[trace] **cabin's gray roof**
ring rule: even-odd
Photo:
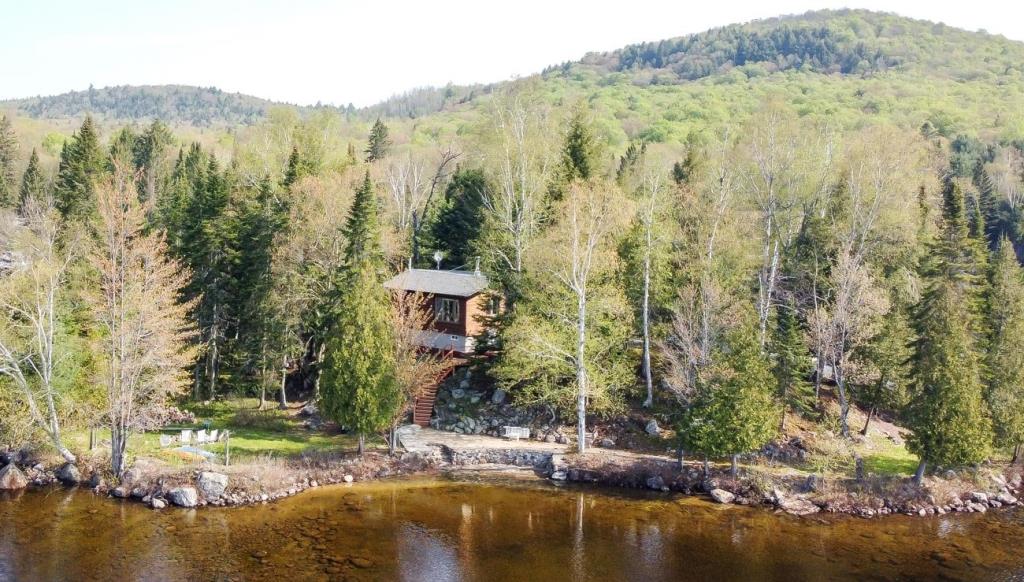
[[[425,269],[407,269],[383,284],[388,288],[425,293],[465,297],[470,297],[479,293],[488,287],[488,279],[481,274],[472,272]]]

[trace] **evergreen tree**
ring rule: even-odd
[[[486,179],[482,171],[458,169],[445,191],[444,198],[428,228],[426,247],[444,252],[448,262],[455,265],[470,265],[474,259],[472,252],[484,222],[484,194],[487,188]]]
[[[391,145],[388,127],[378,118],[372,127],[369,135],[368,144],[365,153],[367,162],[372,162],[380,160],[386,157]]]
[[[988,400],[992,414],[995,433],[995,443],[1000,446],[1014,448],[1014,461],[1019,457],[1021,443],[1024,443],[1024,274],[1008,239],[1002,238],[993,260],[988,314],[990,331],[988,355]]]
[[[302,155],[297,146],[293,146],[292,151],[288,159],[285,174],[281,183],[286,189],[290,187],[304,177],[316,173],[316,164]]]
[[[991,438],[991,424],[983,397],[982,363],[978,348],[977,320],[980,298],[980,264],[969,235],[963,195],[954,180],[947,179],[943,193],[942,223],[938,237],[933,243],[925,266],[926,288],[915,317],[917,340],[914,359],[914,392],[908,410],[908,425],[914,432],[908,439],[908,448],[921,460],[915,479],[919,483],[928,464],[948,466],[978,463],[988,455]]]
[[[38,155],[36,149],[33,148],[30,156],[28,165],[23,175],[20,191],[18,206],[19,212],[23,212],[31,200],[39,204],[46,199],[46,179],[42,172]]]
[[[365,435],[386,429],[397,409],[402,403],[402,394],[396,379],[395,362],[395,347],[389,312],[390,300],[372,261],[360,261],[350,273],[349,284],[342,293],[335,323],[326,341],[325,359],[321,382],[321,402],[326,416],[359,435],[359,453],[363,452]]]
[[[900,301],[894,301],[892,307],[883,319],[882,327],[862,351],[860,359],[869,367],[873,367],[878,373],[874,381],[860,388],[857,395],[860,404],[868,410],[867,418],[861,434],[867,435],[871,420],[878,411],[883,409],[900,412],[906,404],[911,376],[910,366],[913,356],[913,331],[906,307]]]
[[[586,110],[581,106],[576,109],[570,121],[562,153],[562,163],[563,179],[566,184],[577,179],[587,180],[595,176],[597,169],[596,151],[597,147],[597,142],[590,127],[586,114]]]
[[[54,191],[56,208],[65,219],[90,217],[93,213],[95,208],[95,182],[103,173],[107,167],[107,157],[100,146],[97,132],[91,116],[87,116],[79,130],[63,147],[61,154]]]
[[[771,350],[774,356],[774,371],[779,397],[783,409],[781,417],[780,430],[785,430],[785,417],[787,409],[802,415],[808,415],[814,408],[816,402],[813,387],[808,381],[811,369],[810,353],[805,343],[795,307],[793,305],[778,310],[776,326],[771,345]]]
[[[6,115],[0,118],[0,207],[10,208],[16,205],[17,199],[16,164],[17,164],[18,146],[17,138],[10,121]]]
[[[326,339],[325,359],[321,382],[321,397],[326,415],[359,435],[359,453],[363,452],[365,435],[387,428],[402,401],[402,394],[396,375],[396,355],[390,309],[390,298],[382,284],[380,270],[382,265],[376,202],[368,171],[362,186],[357,192],[345,225],[347,241],[345,275],[347,284],[338,286],[339,293],[335,322]]]
[[[139,188],[140,200],[144,201],[158,198],[160,189],[166,187],[169,180],[171,168],[171,159],[167,154],[175,139],[167,125],[156,119],[147,128],[136,140],[133,154],[135,167],[141,171],[139,182]]]
[[[727,334],[724,348],[714,356],[714,363],[699,381],[698,392],[693,404],[683,415],[681,430],[684,448],[713,458],[732,457],[734,478],[738,455],[758,449],[775,436],[778,427],[779,409],[773,394],[774,381],[770,363],[763,353],[758,341],[758,334],[752,322],[747,322]]]
[[[352,207],[343,229],[346,240],[345,257],[346,266],[353,268],[362,262],[367,261],[377,265],[382,255],[379,242],[378,205],[373,184],[367,169],[362,185],[356,192]]]

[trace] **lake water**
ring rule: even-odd
[[[569,487],[507,477],[483,477],[473,480],[406,480],[321,488],[274,504],[249,508],[151,511],[140,504],[98,497],[87,491],[53,489],[0,497],[0,581],[11,580],[275,580],[285,582],[304,580],[631,580],[837,580],[928,579],[997,580],[1024,579],[1024,512],[1017,510],[923,518],[897,516],[872,520],[843,517],[798,518],[758,509],[716,505],[694,498]]]

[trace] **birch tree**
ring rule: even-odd
[[[139,410],[145,406],[161,402],[169,396],[186,389],[189,384],[187,369],[195,357],[195,348],[192,341],[198,331],[188,316],[192,305],[180,299],[189,279],[189,273],[180,263],[170,258],[162,233],[146,231],[145,208],[139,203],[132,174],[122,167],[116,166],[113,177],[97,187],[96,240],[90,257],[98,272],[100,282],[91,297],[101,335],[99,343],[102,381],[106,389],[111,436],[111,463],[114,474],[119,477],[124,474],[128,439],[136,428]]]
[[[623,388],[631,382],[624,349],[630,330],[630,317],[625,297],[614,284],[616,257],[612,243],[614,235],[621,230],[627,203],[609,184],[576,182],[571,185],[559,211],[562,220],[550,230],[529,258],[531,270],[519,310],[504,336],[507,348],[495,371],[505,388],[515,389],[520,402],[554,404],[565,410],[575,410],[580,452],[586,451],[586,415],[595,408],[605,411],[614,409],[619,405]]]
[[[552,147],[550,125],[544,109],[525,104],[518,96],[511,96],[496,102],[488,130],[495,138],[490,150],[488,161],[493,173],[490,186],[485,193],[483,202],[486,212],[485,236],[482,250],[488,261],[500,273],[507,273],[506,287],[510,292],[508,298],[514,300],[524,269],[524,259],[540,229],[544,214],[544,200],[547,187],[557,161]]]
[[[7,377],[28,410],[34,425],[45,433],[49,441],[66,461],[75,462],[75,455],[65,446],[61,431],[60,395],[55,385],[55,372],[65,356],[58,341],[60,323],[59,301],[66,291],[68,270],[74,257],[70,250],[78,246],[74,240],[63,245],[58,244],[58,223],[52,210],[41,206],[34,200],[28,200],[24,212],[24,224],[9,214],[4,215],[3,245],[6,249],[7,269],[0,270],[0,309],[4,313],[0,319],[0,374]]]

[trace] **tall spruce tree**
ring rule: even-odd
[[[995,433],[995,442],[998,446],[1014,448],[1014,462],[1020,457],[1021,443],[1024,443],[1024,274],[1008,239],[1003,237],[995,253],[992,268],[988,315],[988,321],[990,333],[988,351],[988,391],[987,398],[992,414]]]
[[[810,354],[803,337],[795,306],[778,309],[777,321],[770,348],[774,357],[774,371],[778,393],[782,408],[780,430],[785,430],[786,411],[791,411],[805,416],[813,411],[816,402],[813,386],[808,380],[811,369]]]
[[[486,178],[482,171],[458,169],[445,191],[444,198],[429,226],[426,247],[444,252],[447,262],[456,265],[469,265],[473,260],[472,255],[474,244],[479,236],[484,220],[484,197],[487,187]]]
[[[873,381],[858,388],[856,395],[858,402],[869,411],[860,434],[867,435],[871,421],[880,409],[901,412],[906,403],[911,376],[911,363],[913,356],[913,331],[906,307],[899,300],[894,300],[892,307],[883,319],[882,326],[878,332],[857,356],[869,367],[873,367],[877,373]]]
[[[11,122],[6,115],[0,118],[0,207],[9,208],[14,207],[18,199],[17,195],[18,191],[17,185],[16,168],[18,153],[18,141]]]
[[[963,195],[954,179],[947,179],[944,189],[941,228],[929,251],[924,270],[926,288],[915,317],[917,340],[914,359],[914,391],[907,415],[908,425],[914,432],[908,439],[908,448],[921,460],[914,480],[920,483],[928,464],[946,466],[978,463],[988,455],[992,436],[990,419],[983,396],[982,359],[978,349],[978,316],[981,294],[981,270],[974,241],[970,239]]]
[[[378,204],[373,184],[367,169],[362,185],[356,192],[350,212],[343,229],[346,241],[346,246],[344,256],[346,265],[353,269],[363,262],[369,262],[373,264],[379,264],[382,254],[379,238]]]
[[[369,135],[367,148],[365,149],[366,161],[371,162],[377,161],[382,159],[388,154],[391,144],[388,127],[378,118],[373,125]]]
[[[79,219],[91,217],[95,209],[95,183],[103,174],[107,168],[107,156],[100,146],[98,134],[92,116],[87,116],[80,128],[64,146],[62,150],[54,189],[55,205],[57,209],[65,219]]]
[[[738,455],[755,450],[767,443],[776,433],[778,428],[779,408],[773,393],[774,382],[770,363],[762,351],[752,315],[748,315],[745,323],[727,334],[724,348],[713,357],[715,361],[699,383],[697,395],[692,406],[684,413],[681,428],[684,449],[714,458],[731,457],[734,478],[736,476]]]
[[[581,105],[575,111],[570,121],[562,153],[562,163],[563,179],[566,184],[577,179],[587,180],[595,176],[597,162],[596,157],[597,142],[590,126],[585,109]]]
[[[390,309],[390,298],[382,284],[381,273],[382,263],[377,214],[377,205],[368,171],[363,184],[357,192],[344,228],[346,237],[344,285],[338,285],[339,295],[334,325],[327,335],[324,366],[321,381],[321,398],[324,412],[331,418],[359,435],[359,453],[363,453],[366,435],[386,429],[403,400],[396,374],[396,355]]]
[[[19,212],[23,213],[30,203],[42,203],[46,198],[46,179],[41,168],[38,153],[34,147],[30,156],[28,165],[23,175],[19,194],[18,205]]]

